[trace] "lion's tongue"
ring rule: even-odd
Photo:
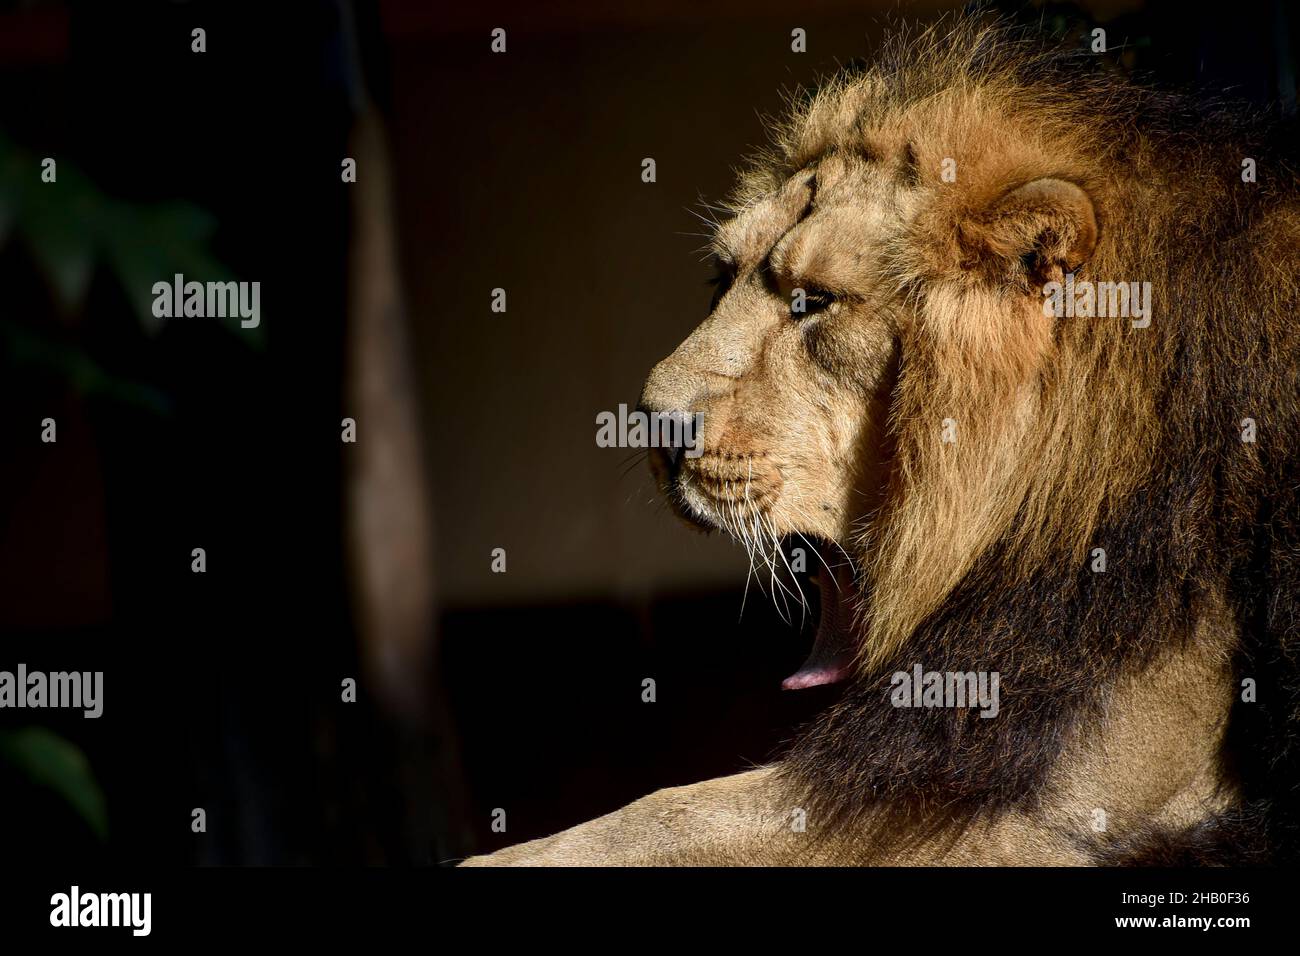
[[[782,682],[783,689],[794,690],[834,683],[847,677],[851,670],[854,652],[850,614],[853,586],[852,571],[846,567],[836,568],[834,577],[826,570],[820,570],[814,579],[819,587],[821,604],[819,624],[812,651],[799,670]]]

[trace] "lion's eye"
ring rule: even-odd
[[[795,287],[791,295],[791,315],[797,319],[810,315],[814,315],[825,311],[837,301],[835,294],[821,289],[807,289]]]
[[[707,280],[707,284],[713,287],[713,291],[708,311],[711,315],[721,300],[731,288],[734,280],[734,274],[728,269],[720,268],[716,275]]]

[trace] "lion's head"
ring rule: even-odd
[[[925,68],[839,77],[808,99],[779,131],[775,147],[752,164],[711,246],[720,274],[710,316],[649,377],[641,401],[648,410],[701,414],[704,453],[695,459],[665,451],[651,459],[661,487],[683,518],[726,530],[771,561],[782,541],[816,547],[824,613],[814,654],[787,687],[826,683],[847,675],[854,654],[879,661],[946,593],[1028,501],[1074,483],[1083,463],[1066,446],[1097,447],[1121,467],[1092,475],[1055,506],[1056,543],[1077,558],[1114,481],[1135,481],[1150,444],[1130,433],[1101,433],[1088,423],[1087,402],[1061,372],[1095,364],[1097,341],[1130,331],[1123,317],[1071,328],[1044,315],[1043,287],[1072,273],[1108,275],[1124,260],[1118,250],[1135,238],[1121,225],[1106,227],[1113,188],[1101,171],[1103,152],[1069,114],[1042,108],[1042,90],[1022,83],[1023,60],[987,61],[989,39],[973,31],[965,44],[923,36]],[[868,613],[845,597],[874,594]],[[1093,370],[1093,389],[1106,388],[1106,372]]]

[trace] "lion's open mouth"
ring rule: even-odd
[[[857,589],[853,564],[842,547],[816,535],[789,534],[774,544],[782,553],[776,556],[760,531],[764,523],[762,513],[753,511],[747,500],[741,508],[733,501],[711,496],[676,473],[676,460],[666,455],[660,460],[652,456],[652,469],[665,488],[671,507],[683,520],[705,532],[723,530],[750,550],[751,563],[766,564],[772,574],[770,590],[773,600],[788,607],[787,597],[806,600],[816,591],[817,622],[812,650],[800,668],[782,682],[783,689],[794,690],[833,684],[851,675],[856,649],[852,635]],[[776,580],[787,573],[794,578],[790,587]]]
[[[796,690],[835,683],[848,677],[851,673],[856,648],[853,639],[853,613],[856,591],[853,569],[847,558],[833,546],[821,541],[808,541],[801,536],[792,542],[783,542],[788,554],[800,546],[815,553],[805,555],[810,567],[807,573],[795,575],[816,586],[819,595],[819,610],[812,650],[800,668],[782,682],[783,689]]]

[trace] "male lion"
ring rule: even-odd
[[[1070,51],[1046,50],[1012,28],[964,21],[893,43],[875,68],[838,77],[807,99],[749,170],[712,244],[723,275],[711,315],[650,375],[641,401],[648,411],[703,414],[703,455],[660,454],[653,463],[660,486],[682,518],[768,550],[779,541],[815,549],[822,616],[812,655],[787,688],[843,681],[842,697],[771,767],[653,794],[601,819],[470,862],[484,864],[1025,864],[1261,862],[1295,856],[1297,587],[1300,582],[1297,331],[1300,321],[1300,190],[1292,145],[1271,122],[1220,106],[1135,86]],[[922,685],[899,693],[920,672],[997,678],[1001,696],[992,714]],[[1072,307],[1046,313],[1065,287]]]

